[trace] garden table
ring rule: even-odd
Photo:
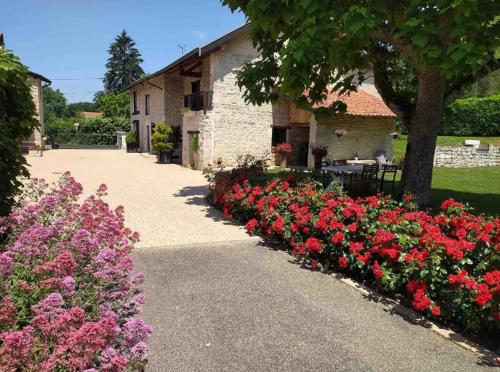
[[[342,188],[344,185],[344,180],[346,175],[350,175],[356,173],[362,173],[364,165],[362,164],[349,164],[345,165],[328,166],[322,167],[322,170],[327,172],[333,176],[333,181],[328,185],[327,189],[330,189],[333,185],[337,176],[341,176],[340,177]]]

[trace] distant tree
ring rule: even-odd
[[[238,77],[238,83],[244,90],[243,95],[248,102],[259,104],[277,99],[279,92],[286,93],[298,104],[312,109],[312,104],[323,101],[329,88],[344,93],[356,90],[363,81],[362,71],[372,68],[375,84],[382,98],[398,115],[408,130],[408,139],[401,183],[403,191],[412,193],[418,204],[424,205],[430,203],[434,151],[445,105],[465,87],[486,73],[499,68],[498,53],[500,49],[499,24],[499,2],[491,0],[457,1],[440,0],[430,1],[400,0],[396,1],[324,0],[221,0],[234,11],[241,10],[250,22],[251,38],[262,58],[244,65]],[[400,85],[401,80],[414,76],[414,83]],[[329,111],[336,112],[342,105],[334,103]],[[404,74],[400,69],[411,72],[410,76]]]
[[[123,118],[128,118],[130,114],[130,100],[128,92],[123,92],[125,93],[109,94],[105,95],[100,98],[100,104],[99,109],[102,114],[104,118],[114,119]]]
[[[20,151],[20,146],[33,132],[39,124],[35,117],[36,112],[34,103],[31,94],[31,88],[28,82],[28,69],[10,51],[0,48],[0,215],[6,215],[10,210],[21,187],[20,176],[29,177],[26,160]]]
[[[95,110],[97,111],[101,111],[100,106],[101,106],[101,102],[102,98],[107,94],[103,91],[97,91],[94,95],[93,102],[95,106]]]
[[[92,112],[97,111],[95,103],[91,102],[78,102],[74,103],[71,103],[67,105],[67,111],[68,115],[73,116],[79,113],[80,112]]]
[[[118,93],[127,86],[144,75],[144,72],[140,65],[143,61],[140,53],[136,47],[135,49],[135,43],[131,37],[129,37],[124,29],[121,34],[117,36],[108,51],[110,55],[106,64],[107,71],[105,75],[104,86],[106,93]]]
[[[68,117],[67,106],[67,102],[65,97],[63,93],[58,89],[56,90],[51,87],[44,87],[43,90],[44,116],[46,121],[51,121],[58,118]]]

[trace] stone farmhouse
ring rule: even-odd
[[[395,115],[381,100],[369,76],[361,91],[340,98],[348,107],[346,114],[324,117],[316,117],[310,112],[297,108],[287,97],[283,97],[276,103],[259,106],[247,105],[242,98],[242,94],[236,83],[236,75],[240,66],[260,56],[249,39],[249,25],[245,25],[206,45],[193,50],[160,70],[134,82],[126,90],[130,93],[132,129],[138,134],[140,152],[151,152],[151,136],[157,123],[164,122],[169,125],[182,127],[182,144],[179,155],[183,166],[199,169],[220,159],[227,165],[234,165],[240,155],[251,154],[258,157],[269,156],[273,145],[284,142],[292,144],[293,151],[288,160],[288,165],[313,167],[314,161],[311,150],[316,145],[328,145],[328,159],[373,159],[378,151],[383,150],[390,159],[392,155],[392,139],[389,134],[394,131]],[[327,105],[338,98],[333,92],[322,105]],[[348,133],[340,139],[334,132],[339,128]]]

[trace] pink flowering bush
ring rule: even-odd
[[[106,185],[101,185],[96,193],[79,204],[78,200],[82,193],[82,187],[66,172],[52,190],[42,181],[34,179],[28,188],[27,197],[20,208],[0,220],[0,235],[5,236],[0,246],[0,365],[3,370],[13,371],[18,370],[49,371],[58,370],[107,371],[142,370],[147,362],[147,348],[145,342],[152,331],[151,327],[139,318],[144,300],[141,287],[144,277],[139,273],[132,275],[134,265],[130,253],[139,235],[124,226],[124,211],[122,206],[113,210],[101,199],[106,193]]]
[[[265,186],[253,185],[239,173],[231,172],[212,185],[215,201],[227,217],[239,220],[250,234],[257,234],[281,243],[301,259],[303,263],[313,269],[334,269],[370,284],[382,292],[400,297],[416,310],[435,318],[461,325],[471,331],[498,331],[500,323],[499,305],[500,301],[500,219],[496,217],[476,216],[464,205],[451,199],[443,202],[440,213],[432,215],[424,211],[417,211],[409,196],[401,203],[380,195],[353,199],[340,192],[323,191],[320,186],[310,182],[296,185],[293,179],[269,181]]]

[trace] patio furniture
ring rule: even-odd
[[[322,171],[327,172],[333,179],[327,187],[327,189],[331,188],[334,182],[339,179],[342,186],[344,186],[345,178],[357,173],[361,173],[363,170],[363,165],[351,164],[342,164],[340,165],[334,165],[322,168]]]
[[[332,166],[336,166],[347,165],[347,160],[332,160],[331,163]]]
[[[380,192],[384,192],[384,184],[388,183],[392,183],[392,194],[394,197],[395,191],[395,180],[398,169],[398,167],[399,166],[386,164],[382,167],[382,171],[381,176],[377,179],[380,187]],[[386,176],[388,176],[388,179],[386,179]]]
[[[377,189],[378,175],[379,168],[377,164],[372,165],[362,165],[362,173],[353,174],[350,179],[350,185],[360,185],[368,194],[371,183],[375,185],[375,189]]]

